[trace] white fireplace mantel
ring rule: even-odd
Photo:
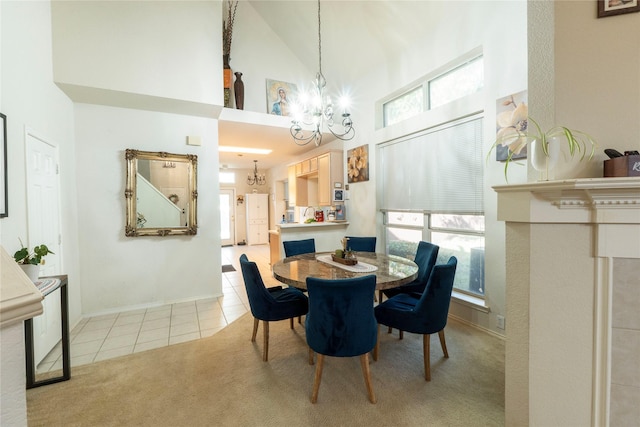
[[[598,178],[557,181],[547,181],[516,185],[506,185],[493,187],[498,193],[498,219],[506,221],[542,223],[560,222],[573,223],[607,223],[640,224],[640,177],[627,177],[623,178]]]
[[[505,401],[506,425],[580,425],[603,426],[629,423],[639,415],[640,370],[627,369],[625,357],[615,359],[621,354],[640,353],[640,349],[616,348],[623,338],[640,338],[640,316],[634,304],[640,302],[638,287],[627,285],[640,277],[640,177],[600,178],[541,182],[493,187],[498,194],[498,219],[506,222],[506,320]],[[628,376],[617,385],[617,372],[626,371]],[[616,304],[622,308],[615,312]]]

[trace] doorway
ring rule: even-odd
[[[25,133],[26,147],[26,166],[28,237],[24,242],[30,249],[44,243],[53,253],[46,256],[46,263],[40,267],[40,276],[45,276],[61,274],[62,270],[62,260],[60,216],[60,203],[58,147],[27,129]],[[43,300],[43,314],[33,319],[34,335],[34,355],[36,366],[61,339],[60,290],[56,290]]]
[[[235,244],[235,189],[220,189],[219,200],[221,231],[221,246],[230,246]]]

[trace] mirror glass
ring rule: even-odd
[[[197,155],[184,155],[161,152],[151,152],[126,149],[127,169],[127,186],[125,192],[127,208],[125,235],[131,237],[149,235],[159,236],[174,235],[195,235],[197,231]]]

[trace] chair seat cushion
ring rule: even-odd
[[[307,296],[297,289],[293,288],[284,288],[275,290],[269,292],[276,302],[268,306],[265,313],[262,313],[258,316],[253,315],[260,320],[269,321],[276,321],[301,316],[307,314],[308,310],[308,300]]]
[[[424,320],[424,316],[420,317],[414,310],[419,300],[419,295],[417,299],[413,294],[399,294],[387,300],[375,307],[374,312],[378,323],[407,332],[422,334],[427,334],[437,332],[430,329]]]

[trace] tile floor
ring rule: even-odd
[[[222,264],[232,264],[237,271],[226,273],[221,273],[223,297],[198,300],[86,318],[82,319],[71,331],[71,366],[78,366],[129,354],[211,336],[244,314],[250,311],[238,259],[242,253],[246,253],[250,260],[257,263],[267,287],[279,284],[272,276],[269,264],[269,245],[255,245],[222,247]],[[43,360],[37,367],[37,372],[42,373],[58,370],[62,368],[61,347],[59,343]]]

